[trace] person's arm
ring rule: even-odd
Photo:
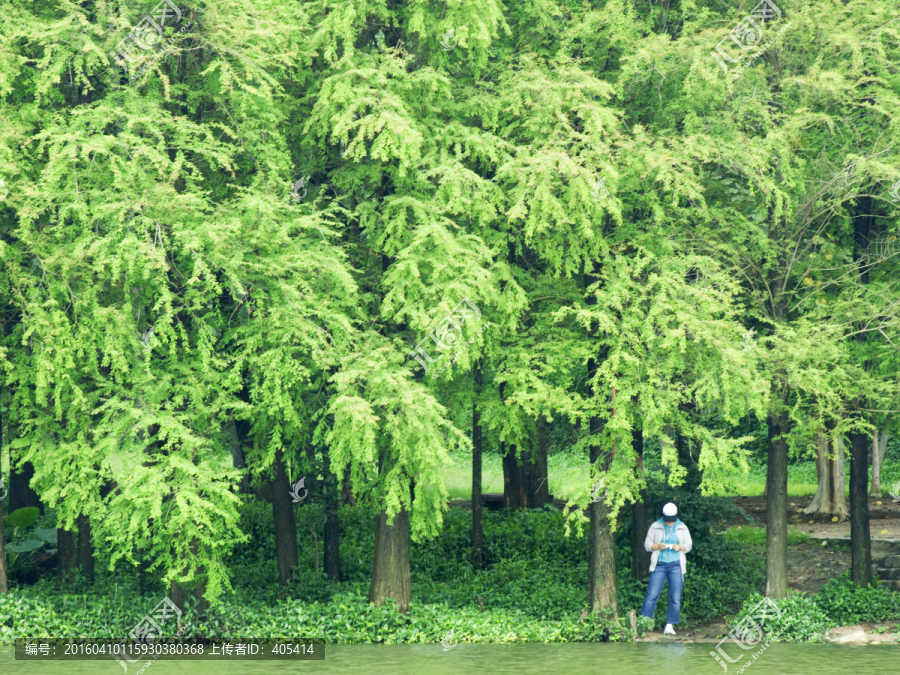
[[[653,529],[651,524],[651,527],[649,528],[644,542],[645,550],[649,552],[656,550],[655,546],[652,542],[652,533]]]
[[[685,525],[684,540],[681,545],[682,552],[687,553],[691,551],[692,547],[692,541],[689,530]]]

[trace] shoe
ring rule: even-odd
[[[675,632],[673,627],[672,624],[667,624],[665,627],[664,631],[664,635],[675,635]]]

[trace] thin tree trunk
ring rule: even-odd
[[[851,450],[850,469],[850,512],[851,534],[851,579],[864,589],[872,584],[872,563],[867,489],[868,477],[868,456],[869,438],[867,434],[850,433]]]
[[[382,511],[376,518],[376,530],[372,577],[368,600],[378,606],[383,605],[387,598],[392,598],[397,604],[402,612],[407,612],[411,599],[411,582],[409,548],[409,525],[408,514],[404,508],[393,519],[393,524],[389,525],[386,511]]]
[[[349,474],[345,475],[341,493],[342,502],[351,506],[356,506],[356,499],[353,494],[353,486]]]
[[[527,500],[529,508],[542,508],[549,500],[548,460],[549,436],[546,418],[541,413],[536,420],[536,444],[529,461],[525,463],[527,491]]]
[[[283,459],[282,452],[279,448],[276,452],[274,465],[275,473],[271,491],[276,544],[276,553],[279,581],[283,585],[290,583],[292,576],[292,570],[299,566],[299,559],[296,528],[296,519],[292,498],[290,492],[290,486]]]
[[[472,411],[473,421],[472,441],[473,449],[472,480],[472,520],[473,542],[473,569],[477,571],[483,569],[482,549],[483,545],[483,507],[482,484],[482,430],[478,408],[478,404],[482,389],[482,364],[480,360],[475,363],[474,370],[474,390]]]
[[[68,582],[72,580],[73,555],[74,545],[72,532],[61,528],[57,528],[57,556],[59,577],[61,581]]]
[[[230,442],[230,448],[232,456],[233,468],[245,469],[245,460],[241,440],[241,433],[239,432],[238,425],[234,420],[230,420],[226,425],[226,429]],[[245,494],[250,493],[249,480],[249,475],[245,472],[240,481],[239,486],[239,492]]]
[[[686,469],[685,480],[683,484],[683,488],[692,492],[698,491],[702,480],[702,475],[700,471],[698,463],[693,457],[688,443],[681,433],[676,432],[675,439],[675,443],[679,464]]]
[[[850,491],[851,555],[851,578],[859,587],[868,588],[873,582],[870,527],[868,505],[868,458],[869,436],[858,432],[850,433]],[[869,265],[866,260],[866,255],[870,241],[870,233],[874,217],[872,198],[868,196],[860,200],[860,206],[867,215],[854,218],[854,259],[859,269],[860,283],[864,286],[869,283]],[[861,330],[855,337],[857,341],[863,343],[867,341],[867,333]],[[859,420],[870,421],[871,414],[858,412]],[[857,400],[854,407],[858,409],[867,407],[865,400]]]
[[[3,499],[7,496],[4,493],[0,499],[0,593],[9,594],[6,562],[5,539],[3,524],[4,515],[3,510]],[[3,419],[2,412],[0,412],[0,463],[2,463],[2,449],[4,444],[3,431]],[[1,393],[5,393],[5,388],[0,389],[0,403],[5,400]],[[0,325],[0,331],[2,331],[2,325]],[[4,485],[4,492],[7,490]],[[5,311],[2,316],[5,317]]]
[[[766,596],[775,599],[785,597],[787,590],[787,442],[782,436],[787,431],[787,417],[782,413],[769,413],[768,436],[767,499],[767,517],[766,540],[767,545],[766,568]]]
[[[331,471],[330,457],[327,448],[323,452],[323,464],[324,496],[326,515],[324,534],[324,568],[328,579],[339,582],[341,581],[340,566],[340,550],[339,546],[340,528],[339,514],[340,498],[339,482],[336,475]]]
[[[632,575],[639,580],[645,579],[649,575],[650,553],[645,550],[644,542],[649,526],[647,501],[649,497],[645,486],[640,491],[638,500],[633,503],[632,508]],[[640,479],[644,481],[643,450],[643,439],[642,428],[636,425],[632,433],[632,446],[637,458],[637,468]]]
[[[5,538],[3,523],[4,514],[3,513],[3,504],[1,499],[0,502],[0,593],[7,594],[9,593],[6,561]]]
[[[95,575],[95,560],[92,539],[92,533],[89,518],[84,514],[80,514],[77,521],[78,529],[78,565],[89,582],[93,583]]]
[[[872,474],[872,484],[870,496],[875,497],[882,497],[881,480],[881,475],[889,434],[887,428],[887,424],[881,432],[876,428],[873,433]]]

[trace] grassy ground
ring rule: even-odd
[[[555,498],[567,499],[573,495],[575,485],[584,479],[587,469],[587,458],[576,457],[569,453],[559,453],[548,458],[549,491]],[[452,462],[445,475],[450,499],[471,500],[471,455],[467,453],[458,453],[451,456]],[[815,463],[811,460],[788,465],[788,495],[792,497],[814,495],[817,487]],[[754,466],[748,474],[732,476],[734,491],[730,494],[746,496],[758,496],[763,494],[766,480],[766,466]],[[503,491],[503,478],[501,456],[487,452],[483,456],[483,493],[498,493]],[[900,479],[900,461],[884,463],[882,482],[884,494]]]

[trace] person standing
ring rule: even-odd
[[[675,504],[670,502],[664,505],[661,518],[650,525],[645,541],[645,550],[652,552],[648,590],[640,612],[640,616],[653,617],[658,599],[664,585],[668,582],[668,603],[667,622],[663,634],[675,634],[673,626],[680,622],[680,603],[686,569],[686,554],[692,550],[692,541],[688,528],[677,516],[678,510]]]

